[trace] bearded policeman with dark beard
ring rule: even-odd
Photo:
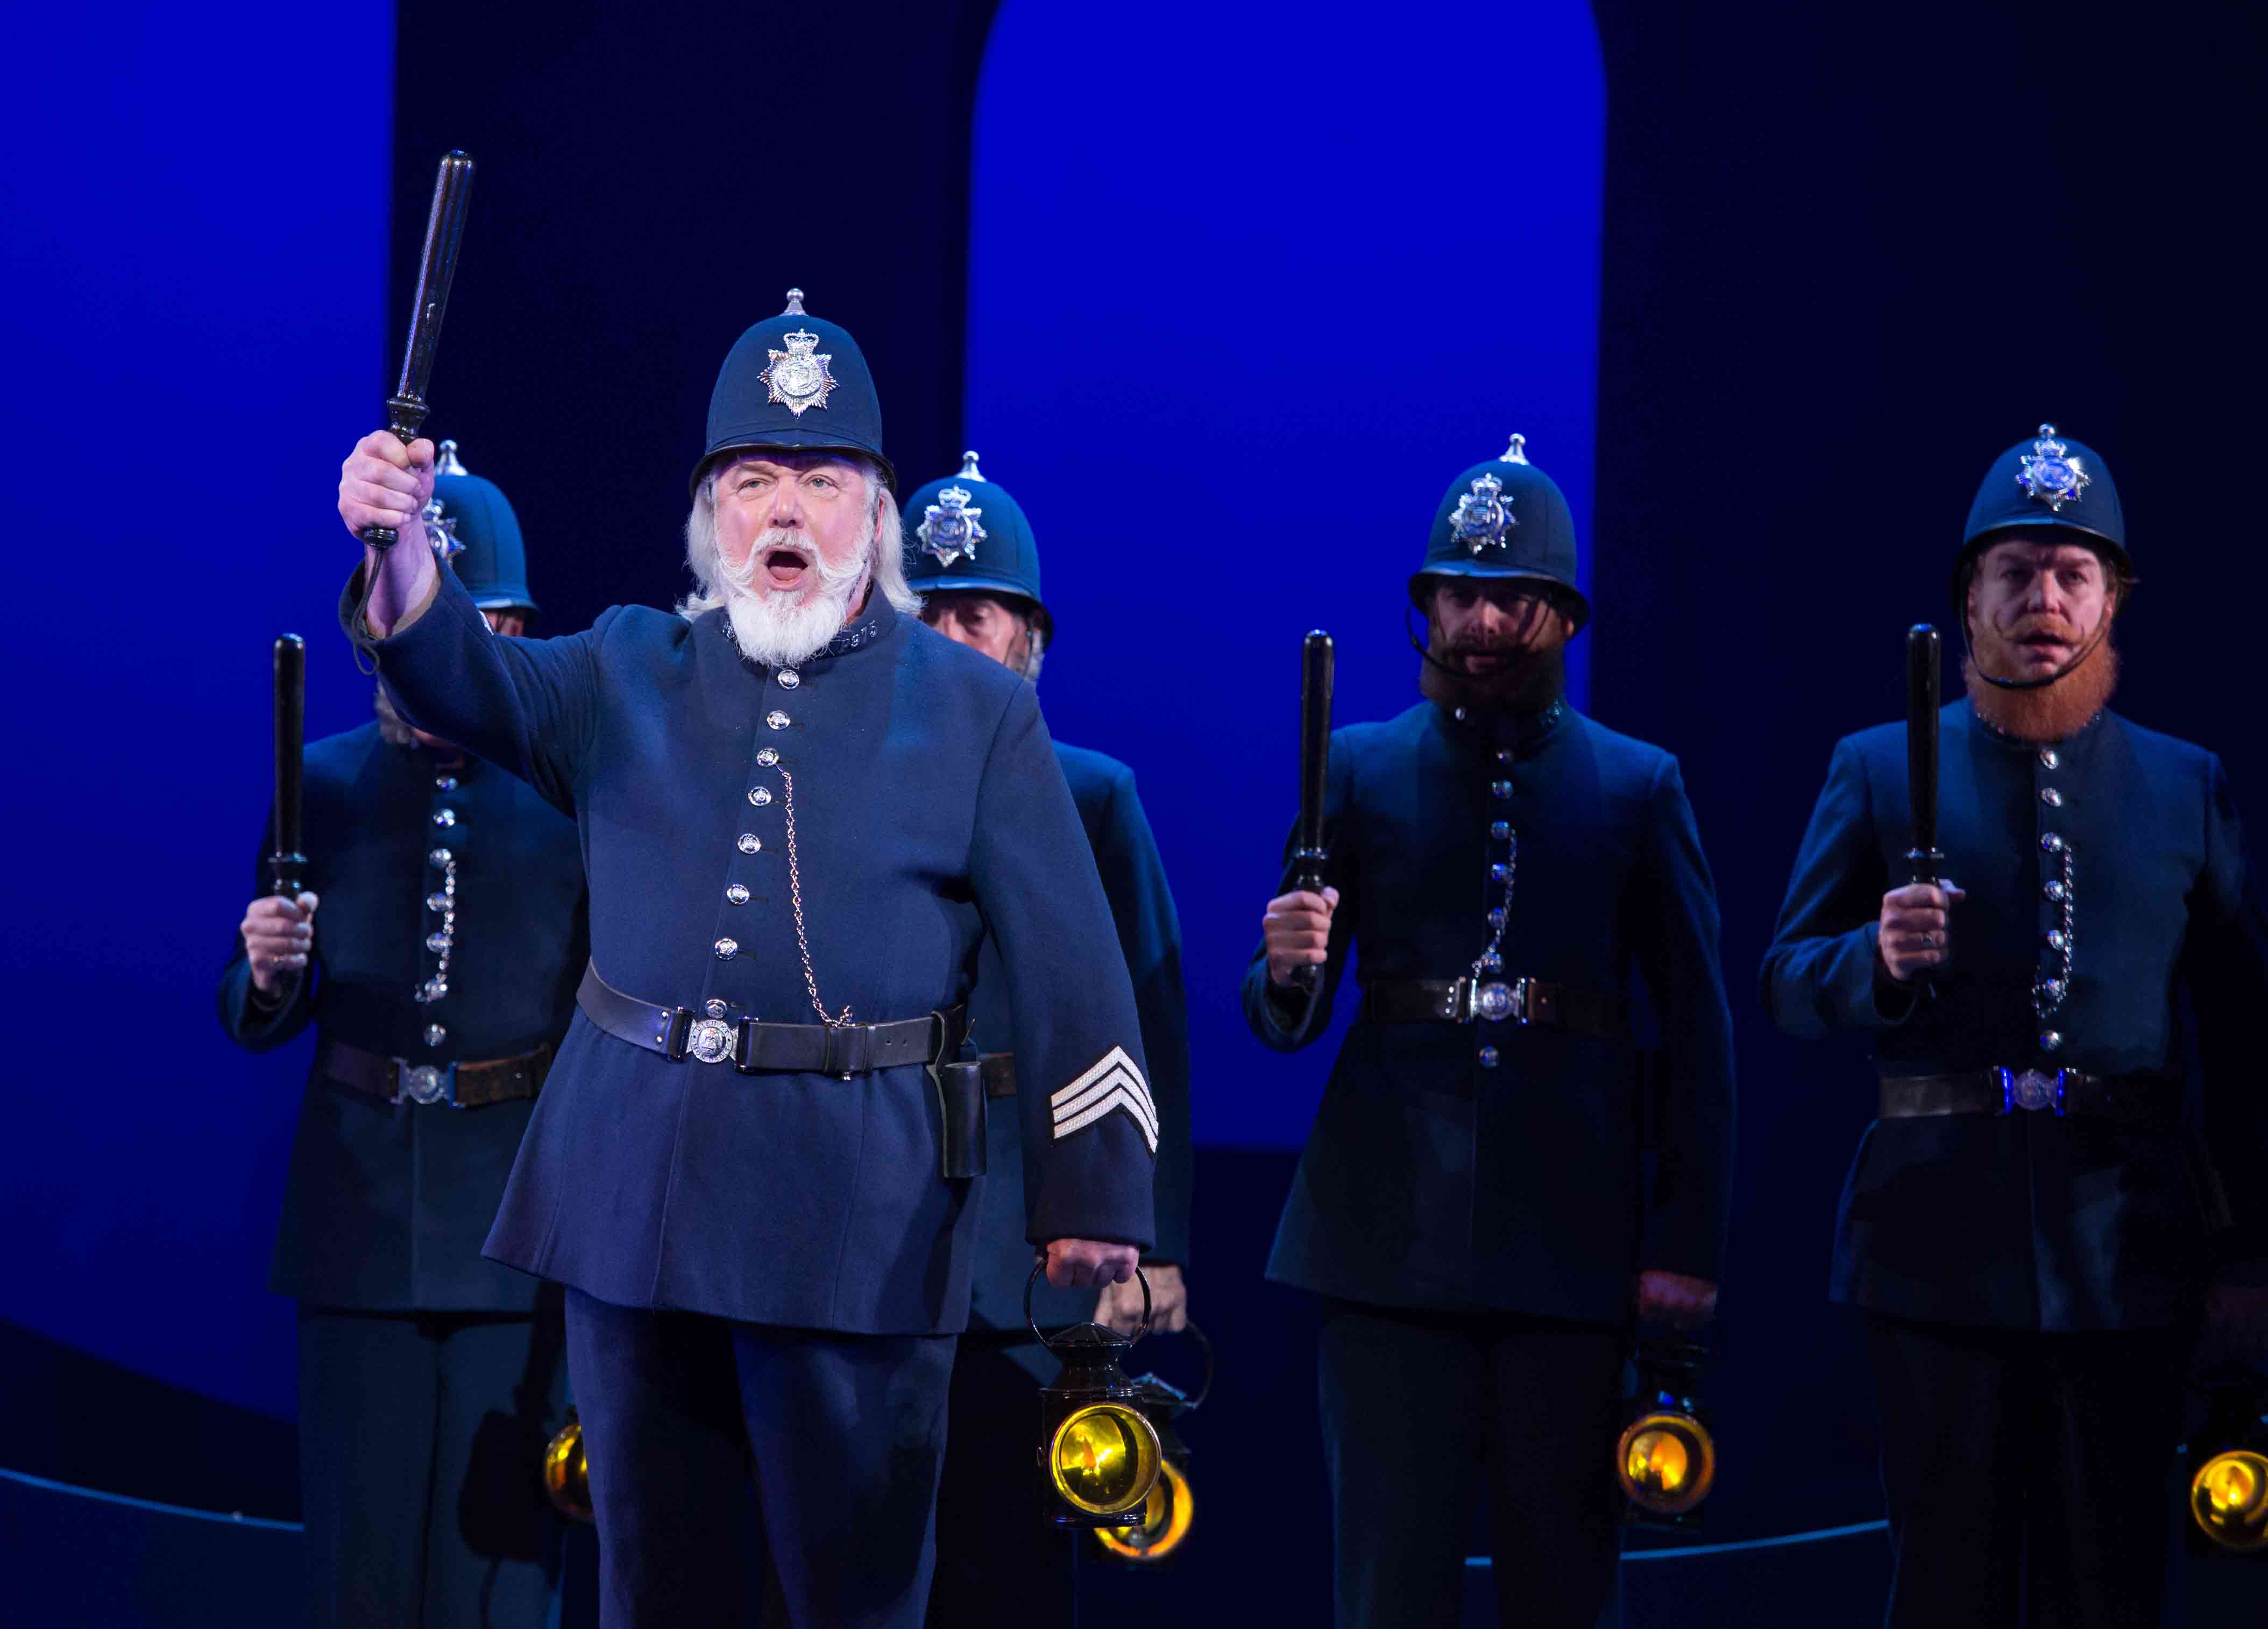
[[[1462,474],[1441,502],[1410,598],[1428,619],[1418,704],[1394,719],[1339,729],[1331,739],[1323,893],[1298,891],[1288,869],[1243,985],[1246,1018],[1263,1043],[1289,1052],[1325,1034],[1351,952],[1360,963],[1360,1011],[1339,1053],[1280,1225],[1268,1275],[1324,1297],[1319,1375],[1336,1544],[1336,1622],[1344,1627],[1457,1622],[1469,1512],[1485,1498],[1504,1623],[1590,1629],[1613,1588],[1617,1547],[1614,1456],[1632,1319],[1695,1326],[1713,1311],[1726,1225],[1734,1084],[1714,891],[1675,758],[1578,714],[1562,697],[1565,643],[1588,621],[1566,499],[1514,438],[1506,454]],[[1642,979],[1661,1037],[1647,1067],[1633,988]],[[1649,1125],[1656,1160],[1642,1177]]]
[[[1968,640],[1967,697],[1941,710],[1939,841],[1953,885],[1903,885],[1913,829],[1904,727],[1882,725],[1840,741],[1798,858],[1761,982],[1776,1023],[1799,1038],[1853,1032],[1871,1038],[1880,1072],[1880,1111],[1851,1168],[1837,1226],[1830,1294],[1866,1313],[1896,1567],[1891,1625],[2135,1625],[2158,1622],[2167,1546],[2166,1480],[2200,1311],[2241,1339],[2257,1340],[2264,1301],[2241,1266],[2268,1253],[2257,1183],[2220,1188],[2214,1168],[2257,1173],[2268,1146],[2254,1037],[2268,997],[2262,926],[2227,778],[2217,757],[2107,711],[2118,666],[2110,636],[2135,582],[2116,486],[2095,453],[2044,426],[1996,461],[1976,497],[1953,576],[1953,601]],[[2202,1121],[2189,1113],[2184,1066],[2193,1060],[2203,1080]],[[2179,997],[2193,1009],[2198,1051],[2185,1059]]]
[[[968,1319],[982,1179],[972,1175],[982,1089],[963,1058],[967,1003],[988,934],[1012,1007],[1027,1233],[1058,1288],[1125,1282],[1151,1243],[1154,1126],[1135,1005],[1108,903],[1028,682],[920,624],[902,574],[899,524],[872,378],[853,339],[790,295],[788,310],[747,330],[719,371],[685,535],[696,591],[675,614],[615,607],[585,633],[546,642],[497,638],[425,549],[368,549],[342,611],[409,718],[519,776],[578,823],[590,879],[591,966],[485,1249],[491,1258],[566,1285],[566,1330],[601,1546],[602,1621],[610,1629],[738,1624],[762,1595],[799,1629],[918,1625],[932,1567],[932,1525],[955,1338]],[[431,485],[431,447],[368,436],[344,464],[339,511],[351,530],[407,523]]]

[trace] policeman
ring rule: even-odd
[[[995,939],[1012,1008],[1027,1222],[1058,1288],[1126,1280],[1151,1241],[1155,1120],[1132,994],[1105,893],[1028,682],[921,625],[912,610],[874,387],[856,342],[791,295],[787,310],[747,329],[719,371],[685,536],[696,590],[675,615],[615,607],[585,633],[547,642],[490,638],[460,586],[416,549],[370,550],[342,608],[412,717],[519,775],[579,822],[592,879],[592,951],[572,1024],[487,1244],[492,1257],[567,1286],[568,1335],[601,1543],[602,1619],[612,1628],[735,1622],[752,1596],[751,1559],[796,1625],[915,1625],[924,1616],[954,1338],[966,1322],[981,1196],[973,1144],[981,1092],[957,1058],[983,940]],[[431,448],[369,436],[344,463],[339,509],[350,529],[399,522],[423,502]],[[753,1554],[739,1542],[751,1471],[765,1543]]]
[[[990,1120],[990,1158],[972,1281],[971,1327],[956,1356],[939,1516],[939,1561],[929,1624],[993,1625],[1032,1614],[1035,1602],[1070,1603],[1070,1544],[1029,1518],[1034,1382],[1051,1378],[1057,1366],[1028,1335],[1023,1297],[1033,1255],[1026,1238],[1020,1126],[1005,1113]],[[1178,918],[1156,844],[1128,767],[1104,754],[1054,743],[1101,877],[1133,986],[1160,1126],[1154,1201],[1159,1243],[1142,1261],[1153,1296],[1153,1329],[1184,1328],[1190,1165],[1188,1034]],[[924,597],[924,622],[1035,681],[1054,634],[1030,523],[1009,492],[978,472],[976,453],[968,453],[959,475],[928,483],[909,500],[908,583]],[[1113,1283],[1097,1299],[1043,1287],[1034,1298],[1036,1320],[1044,1330],[1090,1318],[1132,1331],[1141,1316],[1138,1286]],[[972,1033],[982,1050],[1013,1034],[1013,1021],[989,945],[972,1006]],[[990,1058],[993,1092],[1013,1094],[1012,1057]]]
[[[2016,1625],[2028,1598],[2034,1624],[2128,1625],[2158,1621],[2167,1537],[2165,1485],[2196,1323],[2213,1264],[2264,1254],[2257,1191],[2235,1186],[2237,1230],[2205,1150],[2184,1128],[2184,1061],[2176,990],[2194,1006],[2211,1153],[2225,1169],[2257,1170],[2268,1135],[2251,1042],[2268,999],[2268,963],[2228,784],[2218,758],[2107,711],[2119,664],[2110,631],[2134,585],[2117,487],[2096,453],[2045,425],[1996,460],[1977,491],[1952,577],[1968,697],[1940,711],[1940,842],[1954,886],[1902,884],[1913,837],[1904,730],[1885,725],[1840,741],[1796,862],[1761,984],[1776,1023],[1800,1038],[1852,1031],[1870,1037],[1881,1072],[1879,1117],[1860,1146],[1840,1205],[1830,1295],[1866,1312],[1897,1568],[1890,1624]],[[2220,1297],[2232,1319],[2259,1316],[2261,1294],[2228,1286]]]
[[[1428,620],[1419,704],[1395,719],[1335,732],[1327,796],[1328,885],[1320,896],[1286,886],[1269,904],[1243,991],[1247,1021],[1269,1047],[1292,1051],[1325,1033],[1350,951],[1359,955],[1362,991],[1282,1219],[1268,1274],[1324,1296],[1320,1382],[1337,1550],[1336,1612],[1341,1625],[1435,1625],[1458,1618],[1469,1515],[1487,1486],[1503,1622],[1589,1628],[1612,1589],[1617,1552],[1612,1463],[1631,1317],[1694,1324],[1713,1308],[1725,1223],[1733,1087],[1729,1023],[1718,961],[1719,909],[1675,758],[1582,717],[1562,697],[1564,644],[1588,620],[1566,500],[1515,438],[1506,454],[1460,475],[1441,502],[1410,598]],[[1632,973],[1642,976],[1663,1041],[1642,1072]],[[1656,1147],[1652,1179],[1640,1180],[1647,1124]],[[1313,993],[1298,976],[1321,965]]]
[[[247,1050],[268,1051],[314,1024],[318,1040],[291,1157],[271,1286],[299,1301],[301,1462],[312,1622],[322,1625],[541,1625],[559,1567],[559,1535],[536,1481],[542,1446],[563,1407],[563,1335],[557,1293],[482,1259],[480,1249],[571,1009],[587,947],[584,873],[574,827],[520,782],[401,722],[380,689],[374,721],[308,745],[305,757],[306,894],[253,900],[218,990],[223,1025]],[[424,534],[453,562],[455,587],[497,631],[517,635],[534,614],[519,523],[501,490],[460,465],[446,442]]]

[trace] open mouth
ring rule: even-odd
[[[768,587],[777,590],[792,590],[802,586],[815,562],[806,550],[792,545],[777,545],[764,550],[760,562],[762,579]]]

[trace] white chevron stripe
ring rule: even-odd
[[[1158,1117],[1154,1102],[1138,1077],[1119,1070],[1088,1087],[1074,1097],[1057,1102],[1053,1117],[1059,1121],[1077,1112],[1087,1104],[1113,1089],[1122,1087],[1136,1094],[1145,1106],[1153,1123]]]
[[[1129,1088],[1119,1087],[1070,1120],[1057,1123],[1054,1133],[1057,1139],[1061,1139],[1120,1109],[1124,1109],[1138,1124],[1151,1153],[1155,1154],[1158,1141],[1156,1130]]]
[[[1058,1107],[1081,1093],[1083,1089],[1110,1074],[1115,1070],[1122,1070],[1145,1095],[1148,1096],[1148,1088],[1140,1071],[1123,1047],[1115,1045],[1098,1062],[1068,1085],[1052,1095],[1050,1103]]]

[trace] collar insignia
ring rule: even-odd
[[[438,498],[430,500],[420,513],[427,538],[438,561],[447,563],[464,551],[467,546],[456,536],[457,518],[445,515],[445,506]],[[453,443],[446,443],[446,446],[453,453]]]
[[[768,387],[770,402],[786,405],[797,418],[808,408],[826,408],[828,395],[836,385],[830,373],[831,353],[814,353],[819,336],[800,328],[783,335],[786,350],[767,350],[770,363],[760,376]]]
[[[961,557],[975,558],[976,543],[989,535],[978,521],[983,510],[968,506],[974,493],[960,485],[951,485],[939,491],[939,502],[925,506],[924,518],[916,531],[924,549],[938,559],[942,568],[948,569]]]
[[[2054,425],[2042,424],[2031,453],[2022,456],[2016,483],[2030,498],[2044,503],[2052,512],[2058,512],[2063,503],[2077,501],[2092,479],[2079,459],[2068,455],[2067,445],[2055,439]]]
[[[1484,474],[1471,483],[1470,490],[1461,498],[1450,520],[1452,538],[1476,557],[1491,546],[1503,548],[1506,531],[1519,523],[1510,512],[1510,501],[1503,497],[1503,483],[1492,474]]]

